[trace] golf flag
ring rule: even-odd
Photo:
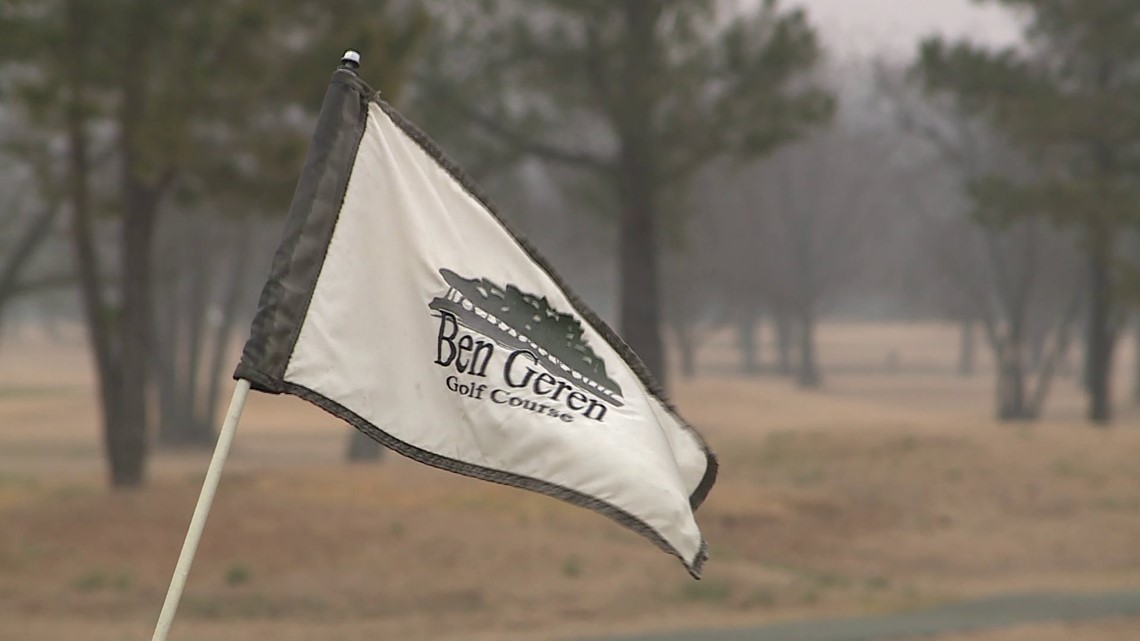
[[[348,67],[334,72],[282,236],[235,378],[248,380],[254,390],[300,396],[339,417],[382,444],[416,461],[468,476],[539,492],[597,511],[642,534],[681,560],[695,577],[708,554],[693,514],[715,481],[717,464],[703,440],[665,401],[658,386],[632,351],[562,283],[548,264],[497,215],[470,178],[423,133],[382,100]]]

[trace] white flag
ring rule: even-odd
[[[472,181],[421,132],[381,100],[349,69],[335,72],[290,211],[286,229],[235,377],[249,380],[255,390],[296,395],[318,405],[400,454],[445,470],[547,494],[595,510],[640,533],[679,558],[698,577],[707,550],[693,515],[716,479],[716,461],[700,436],[667,405],[648,372],[627,346],[566,288],[545,261],[495,214]]]

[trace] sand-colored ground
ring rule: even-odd
[[[653,628],[735,625],[839,613],[881,613],[960,598],[1015,591],[1140,586],[1140,415],[1126,403],[1128,352],[1120,360],[1121,421],[1109,431],[1080,424],[1081,397],[1075,380],[1060,379],[1044,423],[1003,426],[992,421],[989,374],[964,379],[953,375],[954,328],[938,326],[843,325],[823,328],[826,390],[802,393],[778,377],[731,377],[731,336],[711,338],[700,357],[706,376],[674,383],[674,396],[683,414],[704,432],[722,461],[722,479],[697,517],[714,553],[702,582],[693,582],[675,560],[600,516],[534,495],[446,474],[393,457],[378,467],[341,464],[348,427],[295,399],[252,395],[175,625],[174,639],[526,639],[565,638]],[[26,332],[0,344],[0,641],[138,639],[150,634],[196,497],[209,453],[158,453],[152,460],[148,488],[116,494],[105,490],[90,369],[78,341],[56,343]],[[1087,626],[1050,626],[950,637],[943,641],[1125,639],[1133,621]]]

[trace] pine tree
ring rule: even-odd
[[[456,3],[442,2],[445,27],[430,66],[424,74],[413,114],[462,157],[497,168],[519,158],[534,158],[571,168],[587,179],[572,186],[582,205],[598,208],[590,198],[602,193],[604,206],[616,212],[618,235],[620,334],[662,383],[666,374],[660,324],[659,253],[666,227],[680,228],[673,203],[696,172],[717,156],[749,157],[764,154],[831,117],[833,98],[805,78],[822,56],[814,32],[803,10],[784,10],[776,0],[766,0],[750,11],[730,12],[717,0],[492,0],[456,7]]]
[[[62,147],[55,188],[70,212],[73,260],[95,365],[111,484],[120,488],[143,484],[149,437],[151,371],[154,363],[154,238],[161,214],[175,199],[192,200],[208,193],[239,213],[285,211],[309,135],[311,122],[329,74],[347,43],[360,49],[393,89],[399,86],[424,21],[419,11],[393,12],[389,3],[360,0],[240,0],[210,4],[157,2],[153,0],[47,0],[0,0],[0,92],[25,123],[27,138]],[[118,242],[112,253],[96,243],[110,231]]]

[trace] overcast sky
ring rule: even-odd
[[[950,37],[967,36],[985,43],[1006,44],[1017,40],[1018,26],[1012,15],[992,3],[980,4],[967,0],[783,0],[788,5],[799,5],[807,8],[812,21],[820,30],[827,47],[839,56],[880,52],[911,57],[920,38],[935,33],[941,33]]]

